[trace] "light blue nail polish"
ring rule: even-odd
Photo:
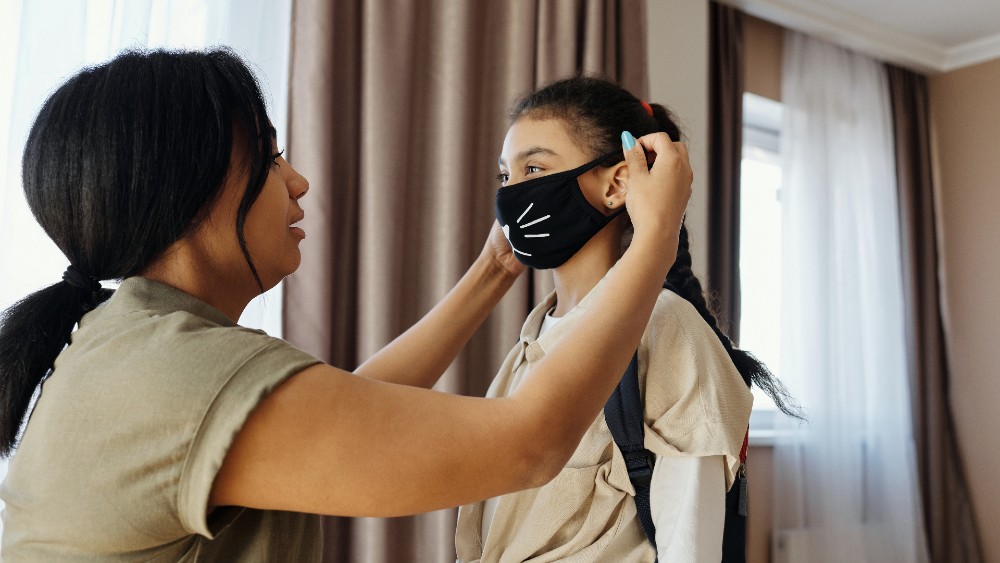
[[[633,149],[636,143],[635,139],[631,133],[627,131],[623,131],[621,135],[623,148],[627,151]]]

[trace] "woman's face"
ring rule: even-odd
[[[500,171],[499,179],[504,186],[576,168],[601,155],[591,155],[575,142],[561,119],[535,119],[524,117],[515,121],[507,132],[498,164]],[[606,204],[613,199],[617,203],[616,174],[620,175],[625,168],[623,164],[609,168],[598,166],[582,174],[578,179],[582,192],[590,204],[607,215],[613,210]]]
[[[293,226],[304,218],[304,212],[298,203],[309,189],[308,181],[295,170],[281,155],[275,145],[273,162],[260,195],[252,205],[246,218],[244,234],[248,250],[265,289],[269,289],[297,269],[301,262],[300,243],[306,236],[301,227]],[[216,231],[215,235],[228,242],[224,246],[225,252],[219,257],[230,271],[250,273],[238,244],[235,227],[239,206],[247,185],[246,173],[235,175],[228,181],[215,208],[210,215],[207,227]],[[232,161],[237,162],[235,153]],[[256,282],[250,279],[256,289]]]

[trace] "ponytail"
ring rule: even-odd
[[[57,356],[68,343],[73,328],[83,316],[112,295],[113,290],[78,287],[67,281],[61,281],[24,298],[0,314],[0,457],[7,458],[15,448],[18,434],[36,388],[51,370]]]
[[[677,252],[677,258],[668,273],[666,281],[674,287],[679,295],[692,304],[704,320],[712,329],[721,342],[747,385],[755,384],[772,398],[779,410],[788,415],[801,420],[804,419],[801,410],[791,397],[784,385],[771,373],[767,366],[747,351],[736,348],[728,337],[720,328],[715,315],[709,307],[700,282],[691,268],[692,258],[689,249],[689,238],[687,228],[682,224]]]

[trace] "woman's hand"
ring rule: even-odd
[[[495,221],[491,231],[482,252],[482,256],[487,258],[505,274],[513,277],[517,277],[525,270],[525,266],[519,262],[514,255],[510,244],[506,238],[498,222]]]
[[[664,132],[655,133],[635,139],[627,132],[623,132],[622,139],[629,173],[627,182],[626,205],[637,236],[648,232],[677,236],[692,189],[693,175],[686,146],[682,143],[672,141]],[[648,168],[648,162],[653,162],[652,168]]]

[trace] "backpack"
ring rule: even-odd
[[[644,424],[643,420],[644,406],[639,388],[638,371],[638,357],[635,353],[624,375],[604,408],[605,418],[616,445],[624,457],[630,480],[635,490],[635,500],[638,516],[645,535],[655,549],[655,525],[652,519],[650,501],[650,485],[656,456],[644,447]],[[733,485],[726,495],[726,502],[722,557],[722,563],[745,563],[747,500],[747,482],[745,472],[745,465],[748,441],[746,436],[740,455],[741,465]],[[676,293],[673,287],[665,283],[663,287]]]

